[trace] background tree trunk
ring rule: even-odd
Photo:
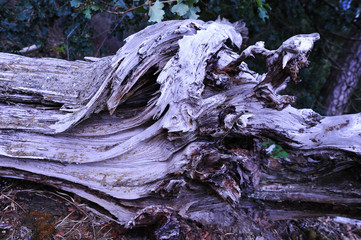
[[[186,20],[165,22],[151,26],[128,38],[126,43],[113,57],[72,62],[53,59],[33,59],[0,52],[0,130],[0,176],[20,178],[48,184],[76,194],[97,204],[108,211],[120,225],[125,234],[138,230],[155,239],[211,239],[215,237],[229,239],[255,239],[260,237],[271,239],[313,235],[326,237],[346,235],[352,237],[359,235],[360,191],[361,114],[329,117],[323,117],[309,109],[296,109],[290,106],[294,97],[278,95],[290,79],[297,82],[299,69],[308,65],[307,57],[319,35],[315,33],[295,36],[287,40],[276,50],[267,50],[261,41],[237,54],[236,49],[242,46],[244,23],[231,24],[226,21],[207,22]],[[267,74],[259,74],[250,70],[244,60],[257,54],[266,58],[268,70]]]
[[[351,98],[354,91],[357,86],[361,76],[361,22],[360,18],[359,18],[350,33],[349,38],[345,43],[342,51],[336,61],[337,65],[333,65],[329,76],[325,84],[320,93],[321,100],[321,109],[323,109],[327,115],[340,115],[346,111]]]

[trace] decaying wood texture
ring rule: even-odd
[[[76,194],[101,206],[124,227],[124,232],[147,228],[148,236],[159,239],[211,239],[215,237],[234,239],[281,239],[292,234],[307,235],[320,225],[315,235],[346,234],[351,237],[359,235],[361,198],[360,181],[361,114],[324,117],[309,109],[292,108],[293,97],[280,94],[289,81],[299,82],[297,75],[299,69],[308,65],[307,57],[319,35],[317,33],[297,35],[287,40],[276,50],[267,50],[262,41],[240,51],[247,30],[242,22],[232,24],[224,20],[205,22],[194,20],[161,22],[127,38],[126,43],[114,56],[102,58],[90,58],[86,61],[70,61],[43,58],[37,59],[0,52],[0,176],[18,178],[45,183]],[[245,60],[259,54],[266,59],[268,72],[260,75],[249,69]],[[288,156],[275,156],[272,150],[281,146]],[[346,224],[352,227],[352,231],[347,230]],[[274,140],[269,146],[265,142]]]

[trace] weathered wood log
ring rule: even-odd
[[[147,227],[157,239],[206,238],[207,234],[235,239],[261,236],[267,239],[282,239],[282,223],[299,218],[314,218],[303,225],[304,230],[318,224],[321,216],[333,217],[332,223],[343,221],[358,227],[358,221],[339,217],[359,218],[361,204],[360,175],[361,131],[361,114],[324,117],[309,109],[296,109],[292,107],[294,97],[279,95],[290,79],[297,82],[299,69],[308,65],[307,57],[319,35],[315,33],[294,36],[286,41],[276,50],[267,50],[261,41],[237,54],[243,42],[244,23],[232,24],[226,21],[204,22],[196,20],[161,22],[129,37],[115,56],[74,62],[56,59],[36,59],[0,52],[0,175],[4,177],[22,178],[45,183],[76,194],[98,204],[109,212],[126,229]],[[268,73],[259,74],[249,69],[244,61],[256,54],[266,57]],[[345,234],[344,230],[328,225],[329,230],[337,234]],[[274,150],[282,148],[285,154],[277,157]],[[306,234],[298,224],[297,234]]]

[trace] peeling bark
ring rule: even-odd
[[[356,225],[360,206],[359,176],[361,144],[361,115],[357,114],[331,117],[323,117],[309,109],[296,109],[292,107],[293,97],[278,94],[290,80],[297,82],[297,71],[308,64],[307,57],[319,35],[315,33],[294,36],[286,41],[276,50],[267,50],[261,41],[237,54],[243,42],[244,25],[225,21],[205,22],[194,20],[161,22],[129,37],[115,56],[76,62],[54,59],[34,59],[0,52],[0,176],[13,177],[45,183],[76,194],[97,204],[105,209],[128,231],[147,228],[151,237],[159,239],[197,239],[223,236],[230,239],[263,237],[267,239],[283,239],[291,222],[299,218],[308,218],[304,225],[294,221],[294,233],[305,235],[306,229],[321,223],[319,217],[332,217],[328,228],[336,234],[344,234],[343,230],[335,228],[333,224],[342,221]],[[267,74],[259,74],[249,69],[244,60],[256,54],[266,57],[268,69]],[[274,155],[276,146],[288,155]]]

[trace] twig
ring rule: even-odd
[[[109,35],[111,35],[123,20],[124,20],[125,16],[124,14],[119,21],[114,27],[109,34],[105,36],[101,44],[98,48],[95,54],[95,57],[98,57],[100,50],[104,44]]]
[[[74,231],[78,229],[76,228],[83,223],[88,219],[88,216],[85,216],[84,218],[79,221],[74,221],[72,222],[76,222],[72,228],[67,232],[64,234],[64,237],[68,235],[69,234],[74,230]]]
[[[72,29],[74,30],[70,30],[72,31],[67,35],[66,40],[67,55],[67,60],[69,60],[69,43],[68,42],[69,38],[78,27],[80,25],[76,25],[78,26],[74,26],[76,27]]]
[[[361,40],[360,38],[356,38],[348,37],[341,35],[331,31],[326,31],[330,33],[330,34],[343,39],[345,40],[352,41],[361,41]]]
[[[60,221],[57,222],[55,226],[55,230],[56,229],[64,223],[66,219],[68,219],[70,216],[71,215],[74,213],[73,211],[71,212]]]
[[[28,53],[39,49],[38,48],[34,43],[33,45],[25,47],[18,52],[21,53]]]
[[[324,48],[322,48],[322,51],[323,53],[330,62],[331,62],[332,66],[333,67],[338,70],[342,70],[341,71],[343,70],[341,66],[334,60],[333,60],[331,56],[328,55]]]
[[[2,195],[5,191],[13,186],[12,182],[11,184],[2,189],[1,193]],[[6,66],[10,69],[10,68],[7,64]],[[12,191],[11,189],[10,191]]]
[[[52,192],[50,193],[58,197],[63,199],[69,203],[74,206],[80,211],[84,214],[86,215],[86,212],[79,206],[82,204],[75,204],[75,200],[71,197],[68,195],[64,193],[59,192],[57,191],[56,193]],[[70,198],[72,200],[70,200],[63,196],[61,195],[64,195]]]
[[[15,201],[8,196],[4,194],[1,194],[1,197],[4,197],[9,200],[16,205],[22,210],[25,212],[25,210]]]
[[[116,12],[107,10],[108,13],[118,15],[122,15],[137,9],[148,5],[147,1],[146,3],[143,4],[129,9],[125,11],[121,12]]]
[[[338,7],[326,0],[322,0],[323,3],[327,5],[335,11],[338,12],[339,11]]]

